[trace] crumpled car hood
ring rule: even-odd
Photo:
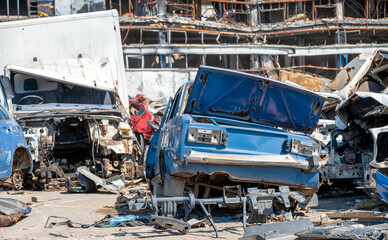
[[[364,79],[366,75],[371,74],[375,77],[383,79],[384,78],[378,77],[379,73],[373,73],[373,69],[379,68],[386,64],[388,57],[388,49],[378,49],[371,52],[362,53],[356,57],[351,61],[338,73],[336,77],[327,87],[344,100],[351,96],[354,92],[358,91],[360,83]],[[375,66],[376,62],[380,62],[381,66]]]
[[[345,125],[351,121],[363,117],[367,114],[372,111],[376,111],[384,107],[388,107],[388,95],[386,94],[367,92],[356,92],[345,100],[341,102],[337,109],[336,124],[338,128],[344,129]]]
[[[206,66],[201,66],[198,71],[191,91],[187,103],[185,113],[201,115],[206,115],[224,117],[253,122],[266,124],[306,133],[311,133],[315,128],[317,124],[324,101],[324,98],[316,94],[301,87],[255,75],[241,72]]]

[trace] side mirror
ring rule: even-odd
[[[4,92],[5,95],[7,99],[11,99],[15,97],[15,93],[13,87],[9,78],[8,77],[0,76],[0,84],[2,85]]]

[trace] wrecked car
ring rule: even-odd
[[[372,166],[378,168],[384,168],[388,167],[387,163],[388,151],[388,112],[385,110],[388,105],[388,95],[368,92],[357,92],[339,105],[337,110],[336,123],[337,129],[332,131],[330,135],[331,140],[327,147],[329,154],[328,166],[322,169],[322,177],[334,182],[337,180],[342,182],[346,179],[354,184],[363,185],[365,177],[366,182],[370,182],[371,178],[371,174],[363,174]]]
[[[354,186],[362,186],[370,190],[371,183],[375,177],[374,171],[377,169],[386,168],[386,161],[388,154],[387,108],[388,104],[387,98],[388,76],[388,51],[379,49],[370,53],[365,53],[361,54],[350,62],[327,87],[332,89],[334,94],[344,99],[336,108],[336,112],[335,121],[336,129],[330,132],[330,140],[325,149],[329,155],[327,167],[321,169],[322,177],[323,181],[348,185],[350,182]]]
[[[159,116],[155,116],[150,110],[147,103],[139,100],[136,97],[135,100],[130,100],[129,106],[131,118],[132,128],[136,135],[138,140],[140,141],[140,145],[145,146],[145,143],[149,143],[150,139],[152,135],[158,128],[161,120]]]
[[[135,155],[133,148],[132,130],[128,123],[128,117],[125,110],[120,105],[120,99],[115,91],[114,83],[106,81],[104,76],[116,67],[108,58],[90,59],[84,58],[77,61],[72,59],[52,62],[38,62],[34,64],[7,66],[6,71],[13,87],[14,94],[11,105],[15,116],[22,128],[28,144],[30,147],[34,164],[34,174],[38,179],[40,183],[48,183],[52,177],[64,178],[66,172],[75,172],[78,166],[87,166],[96,175],[105,178],[126,172],[125,162],[133,162]],[[71,65],[74,69],[76,64],[80,64],[78,68],[84,70],[78,74],[66,75],[66,67]],[[62,68],[48,70],[51,63]],[[93,71],[95,75],[91,76],[83,73]]]
[[[7,94],[3,87],[0,86],[0,97],[1,101],[0,108],[0,185],[10,187],[19,190],[23,187],[23,175],[32,171],[33,165],[30,149],[25,140],[22,129],[18,123],[5,107],[6,103]],[[6,78],[1,78],[1,83],[5,85]]]
[[[4,71],[4,75],[10,79],[14,97],[8,101],[8,109],[15,117],[22,128],[34,162],[34,187],[37,179],[40,183],[47,183],[53,177],[58,177],[62,182],[66,173],[74,173],[78,167],[85,166],[94,174],[104,179],[117,174],[132,172],[135,166],[134,159],[139,159],[141,154],[129,124],[128,103],[128,91],[126,83],[122,47],[119,26],[118,12],[114,10],[88,13],[75,16],[70,15],[40,19],[33,19],[1,23],[0,34],[5,37],[0,49],[0,66]],[[44,42],[35,36],[37,32],[46,37]],[[28,44],[15,44],[23,41],[29,39]]]
[[[250,186],[275,187],[284,185],[310,196],[318,190],[321,146],[317,141],[308,136],[315,128],[324,102],[324,98],[312,92],[300,87],[259,76],[235,71],[201,65],[194,81],[184,84],[170,101],[158,131],[153,134],[146,159],[146,174],[154,185],[154,190],[168,196],[182,196],[185,187],[194,185],[198,183],[217,186],[242,184],[243,189]],[[195,187],[194,194],[203,194],[202,190]]]

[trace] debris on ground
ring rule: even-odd
[[[347,220],[356,219],[359,221],[388,221],[388,214],[384,212],[365,211],[353,210],[355,211],[337,212],[327,213],[327,217],[334,219],[342,219]]]
[[[121,223],[133,222],[133,221],[142,219],[143,220],[148,220],[148,218],[143,218],[139,216],[131,215],[127,215],[125,216],[121,216],[113,218],[110,218],[107,220],[109,227],[113,227],[120,224]]]
[[[0,227],[5,227],[15,223],[22,219],[25,215],[31,212],[31,208],[22,202],[19,201],[14,199],[4,198],[0,198]]]
[[[49,216],[44,227],[45,228],[50,228],[54,226],[63,225],[74,228],[84,228],[97,227],[102,228],[120,226],[133,226],[140,225],[139,222],[148,222],[149,217],[141,216],[129,215],[125,216],[111,217],[109,214],[102,219],[91,224],[86,224],[75,222],[69,219],[69,218],[58,216]],[[61,219],[66,221],[53,221],[53,219]],[[137,223],[132,223],[135,222]]]
[[[123,188],[130,186],[142,181],[142,179],[132,180],[134,181],[129,181],[125,180],[125,176],[123,175],[115,176],[107,179],[103,179],[90,172],[88,168],[84,166],[80,166],[77,170],[75,174],[80,182],[81,186],[80,188],[76,188],[74,183],[69,179],[71,178],[66,179],[66,183],[68,192],[73,193],[85,193],[96,192],[98,187],[113,193],[121,193]]]
[[[167,217],[152,215],[150,219],[150,222],[155,223],[157,226],[157,228],[172,229],[176,230],[183,234],[187,234],[190,230],[191,228],[191,224],[182,220],[171,217]]]
[[[283,222],[264,224],[262,225],[250,226],[246,228],[244,236],[238,239],[243,240],[248,240],[263,239],[261,240],[277,238],[287,236],[291,236],[296,233],[311,229],[315,228],[314,227],[310,220],[307,219],[288,221]]]
[[[376,239],[374,240],[386,239],[388,236],[388,224],[381,224],[368,226],[355,222],[348,222],[344,223],[319,227],[315,227],[314,229],[301,233],[296,233],[296,234],[300,240],[325,239],[348,239],[359,240]]]
[[[375,199],[363,199],[359,201],[356,201],[356,203],[353,208],[357,210],[370,210],[375,209],[381,206],[382,204],[381,202]]]

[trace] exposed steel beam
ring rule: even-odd
[[[237,4],[253,5],[256,5],[256,3],[254,2],[236,1],[230,0],[203,0],[201,1],[216,2],[226,3]]]
[[[156,30],[160,29],[191,32],[205,33],[209,33],[227,35],[235,35],[252,37],[256,35],[257,37],[263,36],[267,36],[284,35],[289,34],[300,33],[315,32],[326,31],[331,32],[329,31],[344,30],[388,30],[388,24],[387,27],[368,27],[370,26],[362,27],[333,27],[317,28],[309,29],[295,30],[287,31],[289,30],[280,31],[276,31],[264,33],[254,33],[232,32],[220,31],[212,30],[196,29],[190,28],[168,27],[162,27],[140,26],[132,26],[131,29],[145,29]],[[128,26],[120,26],[121,29],[128,29]]]

